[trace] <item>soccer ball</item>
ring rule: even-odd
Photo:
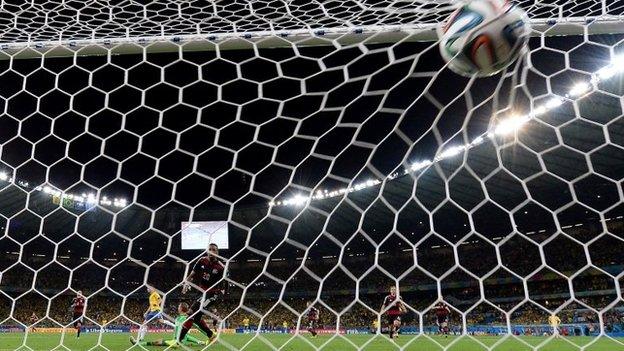
[[[474,0],[457,9],[438,30],[440,41],[440,49],[442,56],[449,64],[449,68],[456,73],[465,76],[488,76],[496,74],[514,62],[524,50],[528,42],[530,27],[528,18],[523,10],[505,0]]]

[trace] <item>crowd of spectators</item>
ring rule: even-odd
[[[296,328],[301,323],[299,327],[305,329],[306,322],[305,311],[305,299],[287,299],[280,302],[271,299],[257,300],[253,303],[247,303],[244,307],[232,299],[226,299],[217,305],[210,316],[226,328],[235,328],[244,326],[243,319],[249,319],[251,327],[261,326],[268,329],[281,328]],[[0,306],[0,313],[3,319],[9,317],[3,324],[30,324],[30,315],[34,312],[40,319],[38,327],[63,327],[71,324],[71,313],[68,307],[71,301],[71,295],[63,295],[52,303],[41,305],[40,301],[29,295],[16,305],[11,315],[10,306],[4,305]],[[146,299],[128,298],[119,303],[106,297],[89,298],[85,317],[86,325],[97,325],[106,326],[113,325],[138,326],[142,321],[146,306]],[[512,309],[511,305],[500,304],[497,309],[488,304],[480,304],[466,313],[466,325],[507,325],[507,317],[512,325],[547,325],[548,312],[538,305],[531,303],[526,303],[507,315],[500,310]],[[333,312],[320,303],[316,305],[320,311],[320,325],[326,328],[363,328],[370,327],[377,316],[373,309],[360,303],[356,303],[346,310]],[[563,324],[579,323],[597,327],[599,320],[597,313],[584,307],[571,303],[557,314],[561,319]],[[602,316],[606,331],[624,328],[624,308],[619,307],[605,311]],[[404,325],[418,326],[422,319],[423,327],[432,326],[436,323],[434,311],[422,311],[422,316],[410,310],[403,318]],[[165,313],[175,318],[175,306],[182,300],[172,299],[166,302]],[[449,319],[452,326],[462,326],[462,315],[453,309]],[[345,298],[340,298],[346,304],[350,303]],[[553,301],[553,305],[564,301]]]
[[[540,269],[541,259],[527,253],[537,246],[525,240],[512,250],[501,250],[505,255],[497,269],[495,257],[493,268],[499,272],[491,275],[492,269],[479,269],[491,262],[479,255],[484,246],[454,248],[443,245],[417,254],[420,267],[413,268],[414,259],[412,250],[380,253],[377,269],[367,270],[376,261],[372,255],[354,255],[342,258],[330,257],[305,261],[293,260],[274,262],[267,268],[263,261],[253,262],[239,257],[229,265],[229,279],[237,284],[230,283],[226,298],[218,304],[215,316],[225,326],[234,327],[241,326],[247,317],[252,325],[274,328],[286,326],[293,327],[305,322],[306,301],[314,301],[321,312],[321,324],[326,327],[368,327],[376,318],[387,289],[398,281],[401,296],[409,308],[404,320],[407,325],[433,324],[433,314],[429,309],[438,299],[439,290],[444,300],[452,307],[451,324],[462,325],[461,313],[465,313],[467,325],[496,324],[545,324],[549,313],[563,305],[558,314],[564,323],[599,323],[598,313],[602,313],[602,320],[609,329],[622,324],[624,310],[612,303],[619,298],[613,278],[607,273],[616,274],[624,270],[624,262],[616,245],[594,243],[589,248],[590,260],[596,267],[586,268],[586,256],[548,255],[551,245],[544,248],[548,266]],[[35,312],[41,319],[41,323],[52,326],[67,325],[71,322],[70,300],[78,289],[88,297],[86,317],[89,324],[140,324],[147,305],[146,283],[155,287],[165,295],[166,311],[173,315],[178,301],[190,301],[192,297],[181,294],[180,286],[188,265],[178,261],[155,262],[149,266],[128,260],[105,265],[93,261],[74,267],[62,259],[49,263],[41,262],[41,268],[36,272],[9,255],[0,256],[0,268],[4,271],[0,277],[0,321],[28,324],[31,313]],[[585,235],[589,227],[581,227],[577,232],[567,233],[575,237]],[[615,234],[622,232],[621,224],[613,222],[610,229]],[[455,267],[457,256],[463,268]],[[481,295],[481,283],[485,289],[485,296]]]
[[[446,291],[450,294],[445,299],[452,307],[451,324],[458,326],[462,324],[462,313],[466,314],[467,325],[506,325],[508,320],[513,325],[533,325],[546,324],[550,311],[564,305],[558,314],[563,323],[598,323],[598,314],[588,307],[594,308],[603,313],[605,327],[621,326],[624,315],[624,309],[614,307],[601,311],[597,306],[608,306],[616,297],[609,285],[605,285],[601,275],[585,277],[579,286],[588,288],[583,292],[595,294],[577,300],[582,303],[567,303],[570,298],[550,291],[548,283],[536,285],[537,291],[531,291],[530,300],[525,299],[524,289],[511,289],[503,282],[494,290],[496,297],[480,303],[470,298],[463,300],[457,297],[473,296],[461,282],[456,282],[458,287]],[[277,289],[271,296],[267,289],[249,290],[243,296],[240,289],[232,286],[224,300],[217,304],[214,316],[225,327],[238,327],[243,325],[243,319],[248,318],[252,326],[260,325],[265,328],[281,328],[285,325],[291,328],[305,325],[306,302],[315,300],[316,292],[299,291],[291,295],[285,295],[279,301]],[[0,319],[29,324],[29,317],[33,312],[41,318],[40,326],[62,326],[71,324],[71,302],[74,292],[70,290],[43,289],[43,294],[30,290],[15,289],[12,297],[0,296]],[[321,325],[328,328],[369,327],[376,318],[384,296],[384,292],[364,291],[355,298],[354,292],[344,285],[343,290],[336,290],[329,294],[322,294],[321,299],[314,305],[321,310]],[[127,281],[134,286],[132,294],[122,294],[112,289],[103,288],[98,291],[83,289],[88,297],[86,313],[87,324],[112,325],[137,325],[142,322],[147,303],[147,294],[143,285],[137,282]],[[407,288],[400,293],[410,309],[403,319],[405,325],[433,325],[435,318],[430,308],[437,298],[436,284],[413,292]],[[170,316],[175,317],[175,306],[181,301],[192,302],[193,294],[188,296],[180,294],[180,289],[172,289],[165,297],[165,310]]]

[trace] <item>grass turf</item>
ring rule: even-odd
[[[251,351],[262,351],[276,348],[293,351],[305,351],[318,349],[326,351],[344,351],[355,350],[359,347],[364,350],[379,351],[398,350],[400,346],[406,346],[403,350],[418,351],[484,351],[493,346],[503,338],[494,336],[462,337],[457,336],[446,338],[437,336],[431,337],[402,335],[395,343],[384,336],[364,335],[347,335],[343,337],[321,336],[313,339],[308,336],[298,336],[293,339],[293,335],[281,334],[261,334],[257,336],[241,334],[222,334],[216,344],[204,348],[208,350],[220,350],[241,349]],[[146,349],[130,345],[129,341],[130,333],[110,333],[106,334],[86,333],[77,340],[74,334],[60,334],[32,333],[25,337],[24,333],[0,333],[0,351],[15,350],[35,350],[39,351],[58,350],[84,351],[88,350],[107,351],[126,350],[138,351]],[[556,340],[550,340],[545,337],[520,337],[519,339],[508,337],[494,347],[492,351],[528,351],[534,349],[544,351],[570,351],[577,350],[596,340],[584,350],[589,351],[624,351],[624,340],[620,339],[616,341],[608,338],[572,337]],[[149,333],[144,340],[154,340],[161,337],[169,338],[171,334]],[[165,347],[150,347],[146,350],[165,350]],[[192,350],[201,350],[199,346]]]

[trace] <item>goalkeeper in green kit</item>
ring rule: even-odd
[[[130,337],[130,340],[133,345],[148,346],[157,346],[178,347],[179,345],[177,340],[183,323],[188,319],[188,314],[189,307],[187,303],[180,303],[178,306],[178,315],[175,322],[174,334],[171,339],[166,340],[164,339],[159,339],[152,341],[137,341],[134,337]],[[210,342],[203,341],[196,338],[188,334],[187,334],[181,342],[181,344],[185,346],[202,345],[208,345]]]

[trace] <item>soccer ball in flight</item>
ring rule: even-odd
[[[449,68],[456,73],[466,76],[488,76],[496,74],[514,62],[524,50],[528,41],[530,30],[528,18],[523,10],[505,0],[473,0],[459,8],[451,14],[438,30],[440,38],[440,48],[442,56],[449,64]]]

